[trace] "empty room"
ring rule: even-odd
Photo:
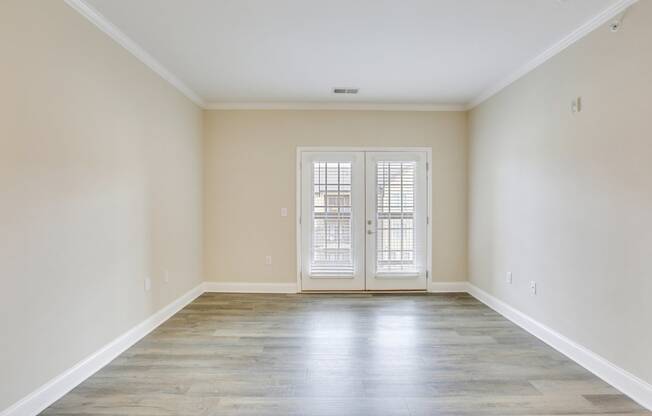
[[[652,415],[652,0],[0,0],[0,416],[68,415],[73,416],[451,416]]]

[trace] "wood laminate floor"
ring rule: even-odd
[[[47,415],[313,415],[404,415],[652,415],[621,393],[466,294],[394,295],[292,295],[204,294],[92,377],[43,412]]]

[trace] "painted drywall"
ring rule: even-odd
[[[433,221],[432,276],[434,281],[455,281],[466,280],[467,165],[466,114],[462,112],[319,111],[318,111],[206,111],[204,117],[204,267],[206,280],[235,282],[296,283],[296,150],[298,146],[415,146],[432,147],[433,207],[431,217]],[[265,255],[272,255],[272,265],[265,265]],[[288,208],[289,215],[281,218],[280,209]]]
[[[605,25],[469,113],[470,158],[469,265],[471,282],[491,294],[646,381],[652,383],[652,301],[652,139],[652,2],[643,0],[629,9],[620,32],[612,33]],[[580,114],[571,113],[571,100],[582,96],[583,108]],[[530,295],[529,281],[537,282],[537,296]],[[508,286],[504,275],[513,271],[514,284]]]
[[[0,239],[0,411],[120,335],[202,281],[201,277],[201,145],[202,111],[62,1],[35,1],[7,0],[0,3]],[[144,292],[144,277],[152,277],[152,291]],[[164,270],[169,272],[170,282],[164,282]]]

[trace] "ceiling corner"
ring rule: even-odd
[[[485,90],[477,97],[467,104],[466,109],[471,110],[509,86],[549,60],[586,36],[603,25],[608,21],[640,0],[620,0],[604,9],[572,32],[525,64],[507,76]]]
[[[83,0],[64,0],[65,3],[84,17],[112,39],[128,51],[158,75],[173,86],[194,103],[204,110],[206,107],[206,101],[167,69],[139,45],[113,24],[94,8],[90,6]]]

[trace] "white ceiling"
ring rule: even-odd
[[[179,83],[199,96],[202,102],[212,106],[238,103],[355,103],[427,105],[467,105],[528,66],[542,54],[581,27],[619,6],[624,0],[85,0],[86,4],[97,11],[101,20],[105,19],[143,50]],[[337,96],[331,93],[332,87],[355,87],[361,90],[357,96]]]

